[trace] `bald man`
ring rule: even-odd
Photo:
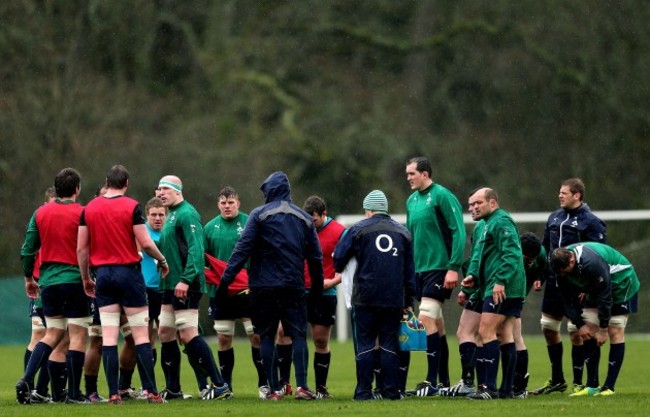
[[[470,263],[466,277],[460,284],[464,287],[477,287],[484,301],[479,327],[479,336],[483,346],[477,349],[477,360],[483,360],[485,368],[485,386],[479,386],[475,392],[468,395],[470,399],[487,400],[498,398],[512,398],[512,394],[516,357],[516,349],[514,341],[514,328],[516,317],[520,317],[526,286],[526,281],[520,240],[516,224],[508,213],[500,208],[497,193],[489,188],[480,188],[469,197],[469,209],[474,220],[485,220],[476,224],[480,229],[474,235],[478,240],[473,245]],[[497,391],[496,383],[500,357],[502,362],[503,371],[501,388]],[[499,328],[499,338],[496,337]]]
[[[199,387],[202,400],[225,399],[232,397],[232,393],[219,371],[209,346],[199,334],[198,327],[198,310],[201,296],[207,292],[204,273],[204,254],[203,231],[200,216],[194,207],[184,199],[182,181],[176,176],[168,175],[160,179],[157,194],[169,212],[162,231],[159,245],[169,264],[170,272],[168,276],[161,280],[160,287],[163,292],[161,311],[159,318],[159,336],[161,343],[161,361],[167,384],[162,396],[168,400],[188,398],[182,392],[180,382],[180,367],[181,357],[176,335],[178,334],[199,381],[208,375],[213,383]]]

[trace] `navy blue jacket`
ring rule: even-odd
[[[544,232],[543,242],[542,243],[549,257],[554,249],[572,244],[589,241],[602,243],[606,243],[606,224],[599,218],[593,214],[586,203],[582,203],[579,207],[571,210],[567,210],[563,208],[558,209],[549,216]]]
[[[572,244],[590,241],[601,243],[606,243],[606,226],[605,222],[592,213],[589,207],[586,203],[582,203],[579,207],[571,210],[560,208],[550,215],[544,230],[542,245],[546,251],[547,257],[550,258],[554,249],[561,247],[566,247]],[[556,276],[549,270],[549,277],[554,281]]]
[[[248,269],[249,279],[249,287],[253,290],[257,288],[288,288],[305,289],[304,264],[306,259],[311,279],[311,291],[318,295],[323,289],[323,275],[322,254],[316,230],[311,216],[292,202],[289,181],[285,173],[278,171],[270,175],[260,187],[265,197],[266,204],[256,208],[251,212],[243,232],[236,245],[222,277],[221,283],[227,285],[233,282],[235,276],[245,265],[249,257],[251,262]]]
[[[417,294],[417,287],[413,254],[412,236],[406,228],[385,214],[376,214],[372,217],[361,221],[352,226],[344,235],[336,246],[334,254],[334,264],[336,272],[342,272],[351,258],[356,257],[358,264],[353,281],[352,300],[352,306],[361,306],[395,308],[410,307]]]

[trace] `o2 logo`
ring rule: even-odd
[[[392,256],[398,256],[398,248],[394,247],[392,237],[386,234],[379,234],[375,240],[375,244],[377,249],[381,252],[385,253],[392,252]]]

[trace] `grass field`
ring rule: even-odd
[[[466,399],[430,398],[414,398],[393,402],[387,401],[355,402],[351,400],[355,382],[355,365],[351,343],[332,343],[332,362],[328,384],[334,400],[305,402],[288,399],[275,403],[257,400],[256,378],[247,341],[238,341],[235,347],[237,360],[234,377],[235,398],[229,401],[201,401],[197,399],[160,405],[154,405],[133,401],[118,407],[106,404],[94,405],[20,405],[16,403],[14,386],[22,373],[23,346],[0,346],[0,416],[46,416],[55,417],[133,415],[145,417],[178,416],[196,417],[217,415],[278,417],[291,416],[399,416],[446,416],[457,415],[465,417],[480,415],[484,417],[563,416],[646,416],[650,414],[650,391],[647,377],[650,376],[650,359],[646,356],[650,349],[650,337],[628,337],[625,361],[616,388],[616,395],[611,397],[591,397],[569,398],[567,394],[554,394],[520,400],[471,401]],[[550,373],[545,345],[540,337],[528,337],[527,341],[530,357],[530,390],[544,384]],[[413,353],[409,382],[411,388],[425,376],[425,358],[422,352]],[[184,363],[182,373],[185,393],[198,394],[190,366]],[[450,339],[452,381],[459,375],[459,363],[455,341]],[[570,381],[570,349],[565,340],[565,374]],[[601,384],[605,377],[608,348],[606,344],[601,361]],[[102,371],[100,375],[100,391],[106,395]],[[158,382],[160,387],[163,380],[159,369]],[[310,368],[310,383],[313,384],[313,372]],[[133,384],[139,381],[136,373]]]

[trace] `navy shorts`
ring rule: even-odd
[[[194,291],[188,290],[186,299],[180,299],[174,296],[174,290],[164,290],[162,294],[162,305],[167,305],[171,304],[174,311],[191,309],[194,310],[198,310],[201,297],[202,297],[202,293],[198,291]]]
[[[337,299],[336,295],[322,295],[318,297],[308,298],[307,306],[308,314],[308,322],[313,325],[333,326],[336,321],[336,317]]]
[[[256,332],[263,339],[275,339],[279,323],[281,322],[285,336],[293,338],[305,338],[307,331],[307,310],[304,289],[282,288],[257,288],[251,290],[251,318]]]
[[[630,299],[626,301],[617,303],[613,303],[611,309],[611,316],[627,315],[637,313],[638,309],[638,292]],[[585,308],[596,308],[598,307],[597,303],[588,301],[587,300]]]
[[[96,269],[96,303],[98,308],[114,304],[118,304],[124,307],[140,307],[147,306],[147,300],[146,289],[143,277],[140,270],[140,263],[131,265],[115,265],[101,266]]]
[[[42,319],[44,319],[42,305],[41,307],[37,307],[35,300],[30,298],[29,301],[29,317],[39,317]]]
[[[563,318],[565,315],[565,310],[563,304],[562,295],[560,290],[557,286],[555,277],[551,276],[546,281],[541,307],[541,311],[546,315],[557,318]]]
[[[631,299],[625,302],[626,305],[624,308],[623,305],[621,305],[624,310],[627,307],[628,314],[637,313],[638,309],[638,293],[636,293]],[[627,314],[625,313],[619,313],[622,314]],[[611,310],[614,311],[614,308]]]
[[[82,283],[69,283],[65,284],[59,284],[45,287],[41,289],[41,296],[43,307],[43,313],[45,317],[53,317],[62,316],[66,318],[78,318],[90,316],[89,298],[85,293]]]
[[[632,314],[637,312],[638,308],[638,298],[636,293],[631,299],[621,303],[614,303],[611,308],[611,316],[626,315]]]
[[[210,298],[209,309],[209,317],[215,320],[233,320],[251,317],[251,301],[250,292],[246,291],[247,292],[241,292],[234,295],[220,298],[212,297]]]
[[[444,280],[448,270],[434,270],[417,273],[415,274],[418,281],[419,287],[421,293],[420,296],[434,299],[442,303],[447,299],[450,299],[453,290],[444,288]]]
[[[147,287],[146,290],[149,309],[149,319],[153,321],[153,320],[158,321],[159,316],[161,311],[162,297],[162,292],[156,288]]]
[[[92,317],[92,321],[91,325],[96,326],[101,326],[101,322],[100,318],[99,309],[97,306],[96,298],[92,298],[90,304]]]
[[[42,323],[46,326],[46,321],[43,312],[42,304],[40,307],[37,307],[35,300],[30,298],[29,301],[29,316],[30,318],[39,317]],[[41,304],[40,301],[39,299],[39,304]]]
[[[492,313],[502,315],[508,317],[520,317],[523,305],[523,298],[508,298],[497,305],[494,304],[494,300],[492,296],[490,296],[485,298],[482,311],[484,313]]]
[[[472,298],[470,297],[467,301],[464,306],[464,309],[480,314],[482,313],[483,309],[483,303],[484,305],[483,299],[477,298]]]

